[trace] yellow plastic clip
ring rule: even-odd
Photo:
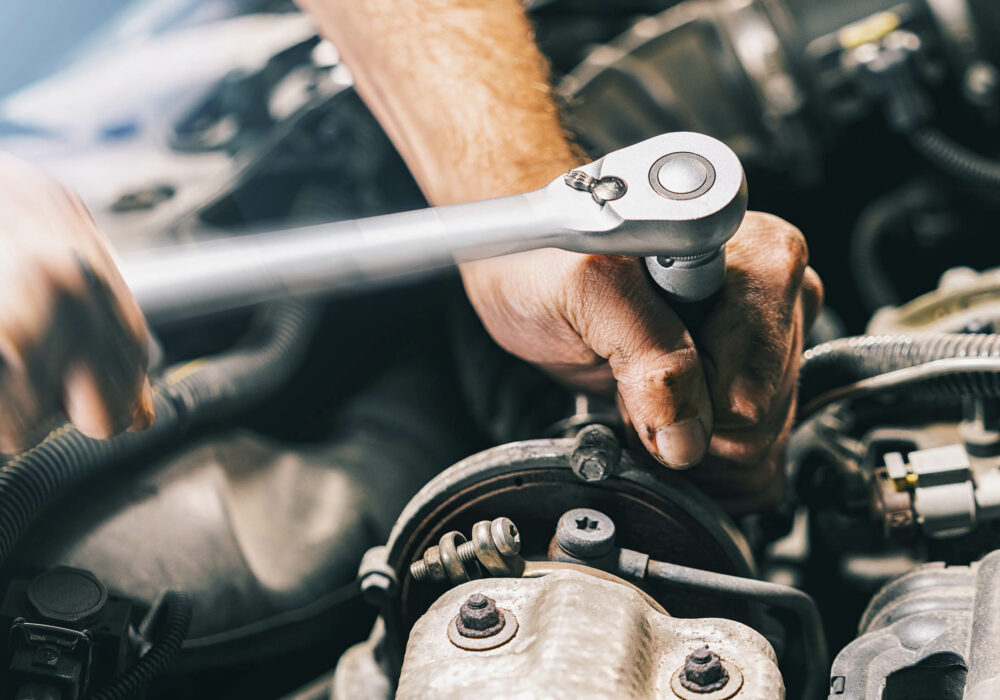
[[[838,37],[840,45],[845,49],[850,50],[867,43],[878,41],[898,28],[900,24],[900,18],[895,12],[885,11],[870,16],[847,26],[840,30]]]

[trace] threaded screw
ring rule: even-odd
[[[457,547],[457,553],[460,560],[464,563],[470,564],[471,563],[478,562],[475,552],[475,544],[472,542],[465,542]]]
[[[410,573],[413,578],[418,581],[427,578],[429,574],[428,568],[426,562],[422,560],[419,560],[412,563],[410,567]],[[461,558],[461,551],[459,551],[459,555]]]
[[[489,546],[495,549],[503,556],[513,556],[520,552],[520,540],[517,528],[509,518],[501,517],[491,521]],[[422,559],[412,562],[410,566],[410,575],[416,581],[435,578],[434,573],[429,563],[440,559],[440,548],[436,545],[428,548]],[[459,560],[465,564],[478,564],[478,558],[476,554],[477,542],[468,541],[459,545],[456,549]]]

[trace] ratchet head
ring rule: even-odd
[[[698,133],[677,132],[659,136],[611,153],[570,173],[545,189],[561,189],[560,200],[570,191],[585,190],[592,200],[584,205],[580,192],[573,192],[579,209],[569,236],[559,246],[581,252],[643,256],[655,282],[680,301],[696,301],[712,295],[723,284],[725,264],[724,246],[740,226],[747,207],[747,188],[741,164],[733,151],[717,139]]]

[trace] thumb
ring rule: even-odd
[[[702,363],[692,338],[684,324],[652,287],[637,261],[621,258],[604,258],[591,264],[611,267],[602,274],[601,295],[583,293],[577,328],[585,342],[598,354],[607,359],[618,386],[618,391],[630,419],[645,447],[662,462],[674,468],[687,468],[700,462],[707,450],[712,430],[712,408]]]

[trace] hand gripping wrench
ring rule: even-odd
[[[699,133],[677,132],[658,136],[612,153],[569,172],[536,191],[489,200],[291,229],[211,239],[132,253],[122,261],[122,273],[151,323],[174,321],[285,297],[351,292],[391,280],[409,279],[455,263],[548,247],[584,253],[643,257],[654,282],[676,301],[691,302],[708,298],[723,285],[725,270],[725,244],[737,230],[746,211],[747,192],[744,174],[737,156],[720,141]]]

